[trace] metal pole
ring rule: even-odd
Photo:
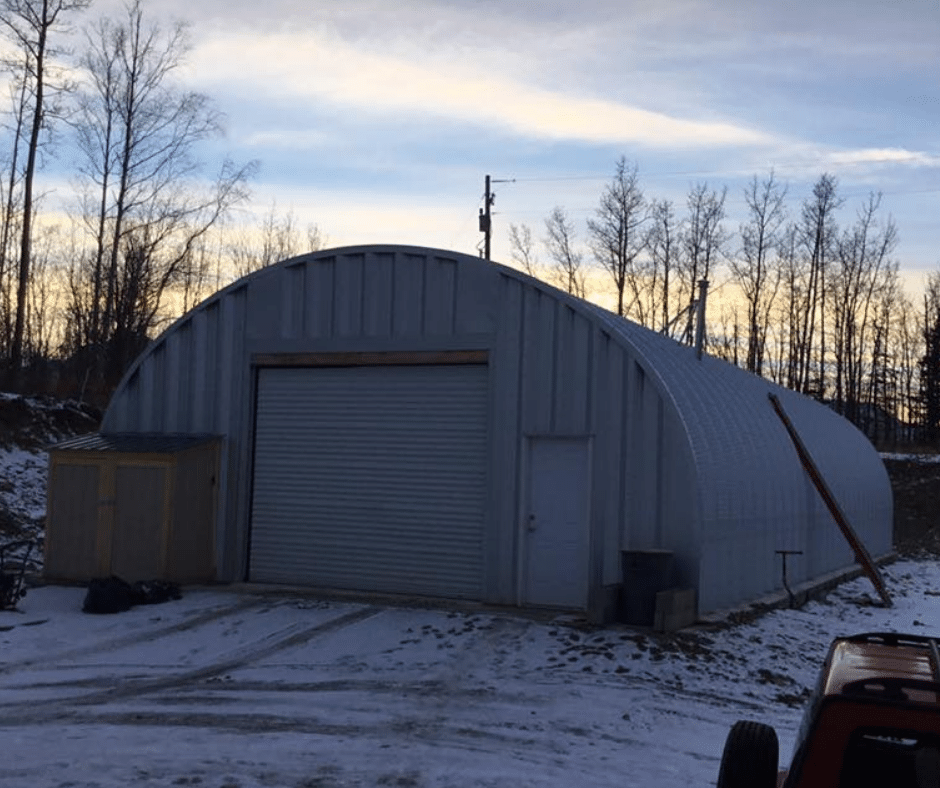
[[[705,279],[699,280],[699,294],[697,314],[696,333],[695,341],[696,355],[699,360],[702,356],[705,327],[705,315],[707,291],[709,282]]]
[[[804,551],[784,550],[775,550],[776,554],[781,555],[782,559],[782,577],[783,585],[788,594],[790,607],[792,609],[796,607],[796,602],[795,597],[788,583],[787,568],[787,555],[802,555]]]
[[[492,201],[491,190],[491,179],[488,173],[485,177],[485,196],[484,231],[485,235],[484,252],[484,257],[487,261],[491,259],[491,205]]]

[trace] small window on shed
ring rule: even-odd
[[[845,750],[839,788],[883,788],[889,786],[900,788],[937,788],[940,784],[940,736],[919,732],[866,728],[853,733]]]

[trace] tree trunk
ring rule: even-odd
[[[48,13],[47,0],[44,0],[42,9],[43,17],[38,32],[39,34],[35,57],[35,92],[33,112],[24,178],[23,216],[22,221],[15,324],[10,357],[11,366],[16,375],[21,368],[23,361],[23,344],[25,320],[27,308],[27,289],[30,267],[34,174],[43,117],[44,79],[43,71],[46,41],[48,29],[47,19]]]

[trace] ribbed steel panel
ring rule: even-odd
[[[484,512],[486,481],[488,374],[485,365],[259,369],[249,578],[256,581],[303,584],[337,588],[479,599],[482,592]]]
[[[106,434],[92,433],[67,440],[49,447],[53,451],[169,454],[185,451],[218,440],[217,436],[205,434],[149,433],[128,433]]]

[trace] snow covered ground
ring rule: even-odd
[[[881,609],[867,580],[854,580],[803,609],[735,617],[737,622],[662,637],[617,626],[592,631],[572,622],[484,609],[432,610],[213,589],[189,589],[182,600],[103,617],[81,614],[83,589],[48,587],[30,590],[18,612],[0,613],[0,786],[204,786],[211,788],[374,786],[705,786],[714,784],[724,737],[736,718],[762,719],[777,726],[784,756],[788,757],[803,701],[833,635],[863,631],[940,632],[940,565],[903,560],[884,569],[896,606]]]
[[[883,610],[867,580],[853,581],[802,609],[733,616],[733,622],[659,636],[618,626],[590,630],[571,620],[484,609],[423,609],[364,603],[325,602],[301,595],[265,595],[241,589],[187,589],[182,600],[101,618],[80,613],[84,589],[51,587],[31,589],[16,612],[0,612],[0,788],[108,788],[134,786],[203,786],[207,788],[338,788],[344,786],[464,787],[499,786],[647,786],[657,788],[714,785],[725,735],[736,718],[760,719],[776,726],[787,759],[805,698],[833,636],[880,629],[940,634],[940,564],[904,560],[883,570],[896,606]],[[30,533],[40,537],[45,505],[46,453],[0,446],[0,502]]]
[[[16,447],[9,449],[0,448],[0,467],[2,474],[0,481],[0,500],[12,514],[30,520],[38,520],[44,518],[46,507],[46,482],[48,459],[48,453],[40,450],[34,451]]]

